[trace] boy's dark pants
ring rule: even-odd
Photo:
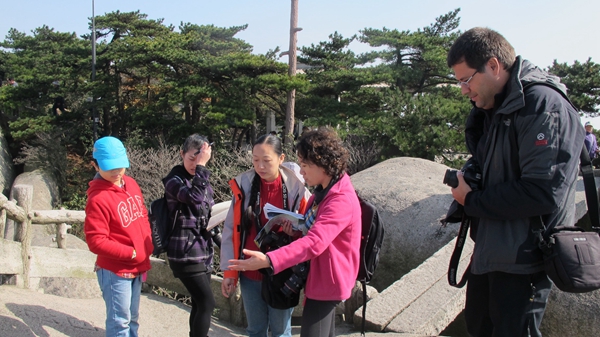
[[[541,336],[539,328],[546,306],[552,284],[544,271],[533,274],[523,275],[498,272],[492,272],[480,275],[470,274],[467,285],[466,295],[465,318],[469,334],[474,337],[524,337],[529,336],[536,337]]]

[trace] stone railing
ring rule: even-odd
[[[62,248],[66,248],[66,231],[68,227],[68,223],[83,223],[86,214],[82,211],[51,210],[49,211],[35,211],[31,210],[33,198],[33,187],[29,185],[15,185],[13,188],[14,201],[10,201],[2,194],[0,194],[0,233],[4,234],[7,218],[15,222],[15,232],[14,241],[20,243],[20,256],[22,265],[21,272],[22,283],[24,287],[30,288],[30,279],[31,263],[33,255],[31,244],[32,233],[31,228],[32,224],[57,224],[57,238],[58,246]]]
[[[85,212],[69,210],[31,210],[33,191],[33,187],[29,185],[14,185],[13,190],[14,200],[9,200],[0,192],[0,252],[0,280],[14,278],[14,285],[30,289],[38,289],[40,279],[51,278],[95,279],[93,266],[96,256],[87,250],[67,249],[67,230],[71,224],[82,224],[85,220]],[[148,274],[147,284],[159,287],[187,295],[187,291],[178,279],[174,278],[170,269],[164,260],[156,258],[151,258],[152,269]],[[221,278],[214,275],[212,285],[219,310],[219,318],[241,325],[241,301],[239,293],[227,299],[220,295]],[[59,249],[48,247],[32,247],[32,225],[52,225],[57,225],[56,243]],[[214,205],[208,227],[212,228],[224,221],[230,202],[228,201]],[[15,233],[14,238],[3,239],[7,218],[15,222]]]

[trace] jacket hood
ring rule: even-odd
[[[89,187],[86,193],[88,197],[98,191],[112,190],[115,192],[122,192],[122,188],[102,178],[97,173],[96,177],[89,182]],[[123,176],[123,180],[125,183],[125,189],[127,186],[128,181],[127,176]]]
[[[532,85],[537,84],[545,85],[551,87],[559,92],[568,100],[566,86],[560,82],[560,78],[544,71],[530,62],[518,56],[512,69],[510,78],[505,87],[504,91],[496,96],[498,100],[504,95],[502,102],[496,111],[492,112],[477,108],[472,101],[473,107],[465,125],[465,135],[467,148],[472,155],[475,155],[475,150],[480,139],[483,134],[483,130],[486,129],[485,124],[490,122],[492,114],[509,114],[524,107],[525,105],[525,89]]]
[[[522,57],[518,56],[513,67],[509,81],[506,86],[506,97],[497,111],[497,113],[511,113],[516,110],[521,108],[525,105],[524,92],[526,88],[534,84],[540,84],[552,87],[566,97],[567,93],[567,89],[565,85],[560,82],[560,78],[544,71],[527,60],[522,59]]]

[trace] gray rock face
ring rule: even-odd
[[[401,157],[387,160],[352,176],[352,183],[361,196],[378,207],[380,215],[386,226],[385,236],[378,267],[371,284],[379,290],[386,288],[432,255],[456,236],[460,224],[452,224],[443,229],[440,224],[440,220],[445,217],[447,210],[453,199],[450,193],[450,188],[442,183],[445,171],[448,167],[431,161],[414,158]]]
[[[0,128],[0,193],[8,195],[11,186],[15,175],[14,168],[11,155],[8,148],[8,144]]]
[[[59,196],[58,187],[55,181],[47,174],[40,170],[35,170],[33,171],[23,173],[17,176],[14,180],[13,186],[18,185],[29,185],[33,186],[33,197],[31,210],[52,210],[54,205],[58,204],[59,200]],[[6,224],[5,237],[11,239],[14,237],[15,227],[14,221],[8,220]],[[45,236],[55,233],[54,226],[45,226],[41,229],[38,228],[33,231]],[[11,188],[10,199],[13,199],[13,192]]]
[[[540,329],[544,336],[553,337],[569,337],[596,336],[600,336],[600,290],[582,294],[565,293],[554,287],[549,297],[548,304]]]
[[[53,206],[58,204],[59,200],[60,200],[59,195],[58,187],[55,181],[46,173],[40,170],[34,170],[34,171],[22,173],[15,180],[13,185],[29,185],[33,186],[33,197],[32,210],[49,210],[53,209]]]

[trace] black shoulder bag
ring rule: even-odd
[[[574,226],[556,226],[546,238],[544,234],[545,229],[541,217],[535,217],[531,219],[539,239],[539,246],[544,255],[544,268],[549,277],[560,290],[573,293],[580,293],[592,291],[600,288],[600,237],[598,233],[600,222],[598,197],[592,165],[585,144],[580,157],[581,166],[591,227],[586,229]]]

